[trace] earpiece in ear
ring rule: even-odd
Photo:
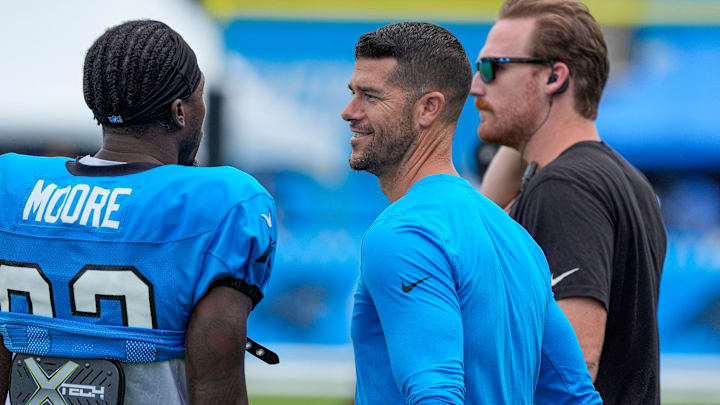
[[[567,89],[569,85],[569,76],[559,89],[554,92],[553,91],[553,95],[561,94],[562,93],[567,90]],[[548,85],[557,81],[557,76],[553,71],[549,77],[547,83]]]
[[[568,89],[569,85],[569,77],[568,77],[559,89],[554,92],[553,94],[560,94],[564,92]],[[556,78],[554,81],[557,80]]]
[[[564,92],[568,89],[569,85],[569,75],[568,77],[558,90],[557,90],[550,95],[550,106],[552,106],[553,98],[554,95],[556,95],[560,94]],[[556,82],[558,78],[555,72],[553,71],[554,67],[554,62],[551,62],[551,73],[549,77],[548,78],[547,84],[550,84]]]

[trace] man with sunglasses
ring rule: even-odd
[[[657,305],[659,282],[666,249],[666,236],[656,196],[645,177],[600,139],[594,122],[609,69],[606,45],[600,28],[585,6],[575,0],[507,0],[480,53],[471,91],[482,120],[477,132],[483,141],[503,145],[484,176],[482,192],[510,212],[511,216],[526,228],[544,250],[550,266],[555,297],[573,326],[584,353],[587,366],[606,404],[659,404]]]

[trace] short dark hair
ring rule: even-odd
[[[606,43],[600,27],[585,5],[575,0],[507,0],[501,7],[498,17],[502,19],[533,17],[538,20],[531,40],[529,52],[533,56],[564,62],[569,67],[571,79],[574,85],[575,110],[582,116],[589,119],[596,119],[600,100],[609,74],[609,63]]]
[[[87,105],[97,116],[97,111],[106,112],[126,111],[151,97],[158,83],[176,67],[172,64],[175,53],[179,51],[177,46],[179,34],[164,23],[152,20],[134,20],[110,28],[94,42],[87,52],[84,63],[83,84],[84,98]],[[132,126],[157,124],[168,129],[174,128],[168,111]]]
[[[468,56],[457,38],[445,28],[433,24],[421,22],[402,22],[388,25],[361,36],[356,44],[355,59],[392,57],[397,60],[397,66],[388,79],[389,82],[403,88],[414,101],[429,91],[440,91],[446,98],[446,110],[444,114],[445,122],[453,122],[458,119],[470,90],[472,79],[472,69]]]

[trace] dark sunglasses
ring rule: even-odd
[[[494,80],[496,73],[497,65],[504,63],[520,63],[543,64],[548,64],[552,65],[554,62],[548,59],[533,57],[485,57],[479,59],[476,63],[476,68],[484,83],[489,83]]]

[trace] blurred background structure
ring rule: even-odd
[[[0,72],[4,93],[0,101],[0,152],[71,156],[96,152],[101,142],[100,132],[82,98],[82,66],[85,52],[105,28],[130,19],[145,17],[162,20],[181,33],[195,50],[206,77],[207,120],[201,158],[208,165],[229,164],[254,174],[276,198],[280,223],[276,265],[266,297],[251,315],[250,335],[279,352],[282,364],[271,367],[249,358],[248,385],[258,404],[264,395],[286,397],[272,403],[300,403],[298,397],[350,398],[354,388],[354,373],[349,331],[352,297],[359,270],[359,247],[364,231],[387,204],[372,175],[351,172],[347,165],[350,133],[339,113],[351,97],[346,87],[353,70],[355,42],[360,35],[392,21],[423,20],[441,24],[457,35],[474,61],[502,1],[352,0],[108,0],[103,2],[38,0],[0,3]],[[720,403],[720,124],[720,0],[590,0],[586,2],[605,30],[611,54],[611,76],[601,104],[597,123],[602,138],[645,173],[658,193],[669,234],[669,247],[661,286],[659,310],[663,403]],[[476,185],[494,151],[491,145],[481,145],[475,131],[479,118],[469,99],[455,136],[454,160],[461,174]]]

